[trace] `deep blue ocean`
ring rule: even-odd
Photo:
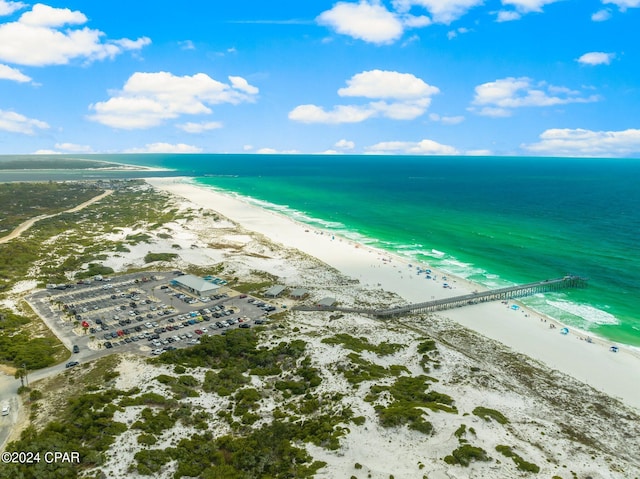
[[[589,288],[526,298],[524,303],[565,323],[613,341],[640,347],[640,159],[583,159],[515,157],[456,157],[253,155],[202,155],[96,155],[93,159],[168,168],[196,178],[197,183],[237,194],[259,205],[375,247],[379,247],[492,288],[573,274],[589,277]]]

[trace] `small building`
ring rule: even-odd
[[[331,307],[335,305],[336,303],[336,299],[331,297],[326,297],[317,302],[317,306],[322,307]]]
[[[171,285],[195,295],[200,296],[208,296],[216,293],[220,287],[194,275],[182,275],[170,281]]]
[[[270,288],[264,293],[264,296],[268,298],[275,298],[279,296],[286,288],[284,285],[275,285]]]
[[[308,290],[307,290],[303,288],[296,288],[291,292],[290,297],[297,300],[302,299],[308,295]]]

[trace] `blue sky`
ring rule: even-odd
[[[640,0],[404,0],[232,2],[201,1],[52,1],[37,4],[0,0],[0,154],[166,152],[249,153],[593,156],[640,157]]]

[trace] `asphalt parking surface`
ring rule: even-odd
[[[226,293],[209,298],[196,298],[180,290],[169,287],[169,281],[177,276],[168,272],[126,274],[106,281],[94,281],[89,284],[76,284],[69,288],[53,289],[37,292],[30,298],[30,302],[54,333],[71,351],[78,350],[68,360],[81,362],[112,352],[125,350],[145,354],[159,354],[167,349],[192,346],[203,335],[225,334],[227,330],[235,328],[248,328],[268,323],[265,308],[271,307],[274,313],[280,309],[258,299],[226,289]]]

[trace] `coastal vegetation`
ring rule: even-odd
[[[29,370],[39,369],[49,366],[62,359],[60,352],[59,343],[48,330],[44,336],[35,336],[35,331],[24,328],[35,319],[23,313],[15,313],[7,309],[0,309],[0,362],[13,366],[18,370],[17,375],[23,375]]]
[[[486,462],[491,460],[486,451],[479,447],[464,444],[457,448],[449,455],[445,456],[444,460],[447,464],[456,465],[467,467],[474,461],[482,461]]]
[[[495,448],[497,452],[499,452],[506,457],[510,457],[514,462],[519,470],[527,472],[539,473],[540,469],[536,464],[530,463],[526,461],[520,456],[514,452],[510,446],[504,445],[499,445]]]
[[[499,423],[503,425],[509,422],[507,418],[500,412],[496,410],[484,407],[479,406],[473,410],[473,414],[484,419],[488,421],[492,419]]]
[[[143,186],[142,182],[128,181],[122,183],[114,193],[104,200],[75,213],[64,213],[39,221],[31,228],[16,239],[0,245],[0,293],[8,291],[15,282],[27,279],[35,279],[42,285],[49,283],[68,283],[68,272],[87,273],[90,264],[99,265],[104,253],[126,251],[126,245],[147,241],[151,237],[146,233],[133,233],[123,241],[105,239],[104,235],[127,229],[138,229],[145,230],[157,228],[166,223],[175,220],[180,216],[177,210],[169,207],[167,197]],[[87,198],[93,197],[98,193],[93,189]],[[79,198],[72,206],[78,205]]]
[[[163,261],[167,262],[175,259],[179,256],[174,253],[156,253],[150,252],[145,255],[144,259],[145,263],[149,263]]]
[[[40,216],[58,213],[76,206],[102,193],[104,190],[92,183],[82,182],[47,182],[45,183],[0,183],[0,204],[2,208],[0,215],[0,237],[4,236],[25,221]],[[6,163],[0,163],[0,169],[5,169]]]
[[[357,338],[344,333],[340,333],[330,337],[324,338],[321,342],[328,344],[339,344],[346,348],[356,352],[368,351],[376,354],[382,356],[390,355],[404,348],[404,345],[385,342],[383,342],[377,345],[372,344],[364,337],[359,337]]]

